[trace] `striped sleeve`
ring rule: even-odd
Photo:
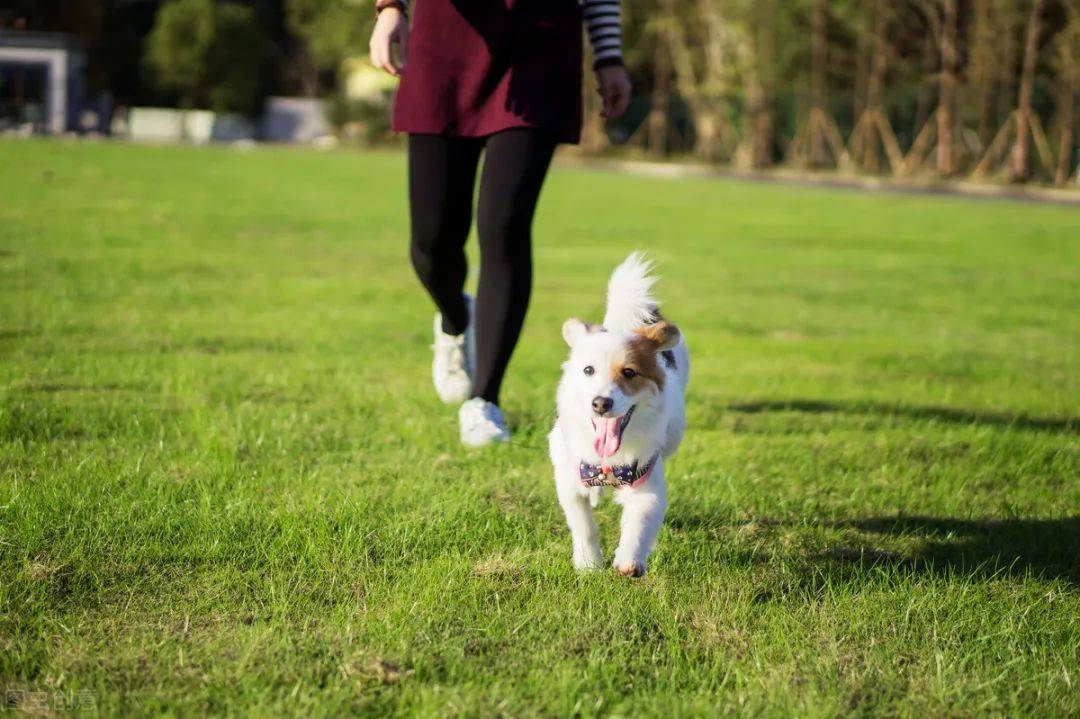
[[[620,0],[583,0],[583,17],[593,51],[594,69],[607,65],[622,64],[621,37],[621,19]]]

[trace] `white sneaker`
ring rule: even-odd
[[[510,440],[510,433],[508,429],[502,412],[498,406],[481,398],[475,397],[463,403],[459,411],[460,433],[461,442],[467,446],[474,447],[480,447],[495,443],[504,443]]]
[[[461,335],[450,335],[443,332],[441,314],[436,313],[433,326],[434,342],[432,346],[434,353],[432,371],[435,388],[440,399],[446,404],[455,404],[468,399],[471,394],[475,352],[473,325],[473,299],[466,293],[465,300],[468,308],[469,322],[465,332]]]

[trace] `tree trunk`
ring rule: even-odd
[[[695,115],[695,144],[694,151],[697,156],[710,162],[716,162],[720,157],[720,132],[719,125],[714,115],[708,112],[703,112]]]
[[[647,121],[647,141],[649,154],[658,157],[666,153],[669,128],[670,90],[671,77],[670,54],[667,47],[667,33],[663,27],[658,27],[655,36],[654,61],[654,81],[651,96],[651,105]]]
[[[1074,129],[1075,87],[1070,81],[1068,89],[1064,93],[1063,101],[1067,104],[1063,105],[1062,118],[1062,125],[1059,143],[1058,157],[1054,180],[1056,185],[1064,185],[1069,179],[1072,162]]]
[[[867,105],[873,111],[885,118],[884,101],[884,87],[887,65],[887,22],[884,0],[875,0],[874,7],[874,39],[872,63],[868,80]],[[877,172],[881,169],[878,160],[877,143],[870,141],[871,133],[866,143],[864,161],[870,171]]]
[[[922,44],[922,62],[921,75],[922,79],[920,83],[917,98],[913,132],[916,136],[926,124],[931,120],[932,104],[933,97],[929,80],[935,77],[935,70],[937,66],[937,62],[935,49],[938,44],[938,38],[927,33]]]
[[[994,66],[998,61],[997,32],[992,0],[975,0],[975,16],[971,37],[969,69],[969,79],[976,88],[977,135],[984,148],[989,141],[992,130],[992,104],[991,100],[995,77]]]
[[[955,172],[953,129],[954,125],[953,110],[956,81],[956,62],[957,0],[944,0],[940,43],[941,67],[939,103],[937,114],[937,172],[943,176],[952,176]]]
[[[810,165],[817,168],[829,163],[825,134],[819,120],[825,111],[826,99],[826,68],[827,58],[826,17],[826,0],[814,0],[811,18],[811,112],[809,118]]]
[[[860,27],[856,41],[854,60],[855,69],[854,78],[854,87],[852,107],[854,119],[860,118],[867,108],[869,76],[872,71],[873,57],[873,15],[862,19],[866,27]],[[876,0],[872,3],[876,5]]]
[[[880,108],[884,102],[883,94],[887,65],[887,18],[883,0],[875,0],[874,19],[874,43],[871,69],[868,82],[868,106]]]
[[[1035,69],[1037,56],[1040,19],[1044,0],[1033,0],[1028,24],[1019,93],[1016,134],[1016,138],[1011,157],[1011,179],[1015,182],[1023,182],[1031,177],[1030,142],[1030,129]]]
[[[1080,75],[1080,60],[1076,53],[1077,44],[1076,40],[1080,39],[1080,12],[1071,21],[1061,46],[1059,73],[1060,93],[1058,104],[1061,127],[1060,132],[1058,154],[1054,180],[1056,185],[1063,185],[1069,180],[1072,164],[1076,101],[1077,80]]]
[[[318,93],[318,72],[306,42],[298,37],[290,41],[287,52],[280,67],[280,71],[284,77],[289,91],[304,97],[315,97]]]
[[[697,5],[704,28],[704,47],[703,94],[706,100],[702,115],[706,119],[699,142],[706,157],[718,158],[722,155],[729,160],[737,144],[736,134],[728,114],[728,80],[729,32],[728,21],[716,0],[699,0]]]
[[[867,65],[864,90],[865,104],[859,103],[863,110],[855,115],[857,119],[849,141],[848,152],[856,167],[874,173],[879,172],[881,168],[879,147],[883,142],[879,143],[880,125],[885,116],[881,108],[886,62],[886,26],[883,0],[873,0],[870,12],[866,19],[865,38],[860,40],[860,53],[868,57],[859,63]]]
[[[1016,31],[1020,24],[1020,3],[1015,0],[999,0],[994,6],[996,35],[995,40],[995,49],[998,73],[995,77],[995,87],[993,95],[993,118],[998,119],[1011,115],[1015,107],[1016,74],[1015,57],[1017,52]]]
[[[773,127],[771,105],[771,96],[767,87],[760,79],[759,75],[755,72],[748,80],[747,96],[748,112],[751,126],[748,131],[750,136],[750,164],[753,168],[760,169],[772,166],[772,151]]]
[[[774,120],[772,83],[773,79],[773,43],[772,0],[755,0],[751,7],[750,26],[750,35],[753,44],[747,62],[748,71],[747,86],[747,107],[749,119],[748,138],[750,166],[759,170],[773,165]]]
[[[675,0],[661,0],[660,9],[665,31],[672,64],[676,90],[690,112],[695,135],[694,151],[697,156],[715,162],[719,153],[719,127],[715,113],[715,103],[710,101],[712,87],[696,71],[692,50],[682,26],[677,20],[677,8]]]

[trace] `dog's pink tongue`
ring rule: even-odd
[[[621,442],[621,435],[619,430],[620,418],[599,418],[594,420],[595,429],[594,446],[596,453],[603,458],[610,457],[619,449]]]

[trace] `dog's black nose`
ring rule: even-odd
[[[607,397],[597,396],[592,401],[592,407],[595,413],[599,415],[602,415],[610,411],[614,404],[613,399]]]

